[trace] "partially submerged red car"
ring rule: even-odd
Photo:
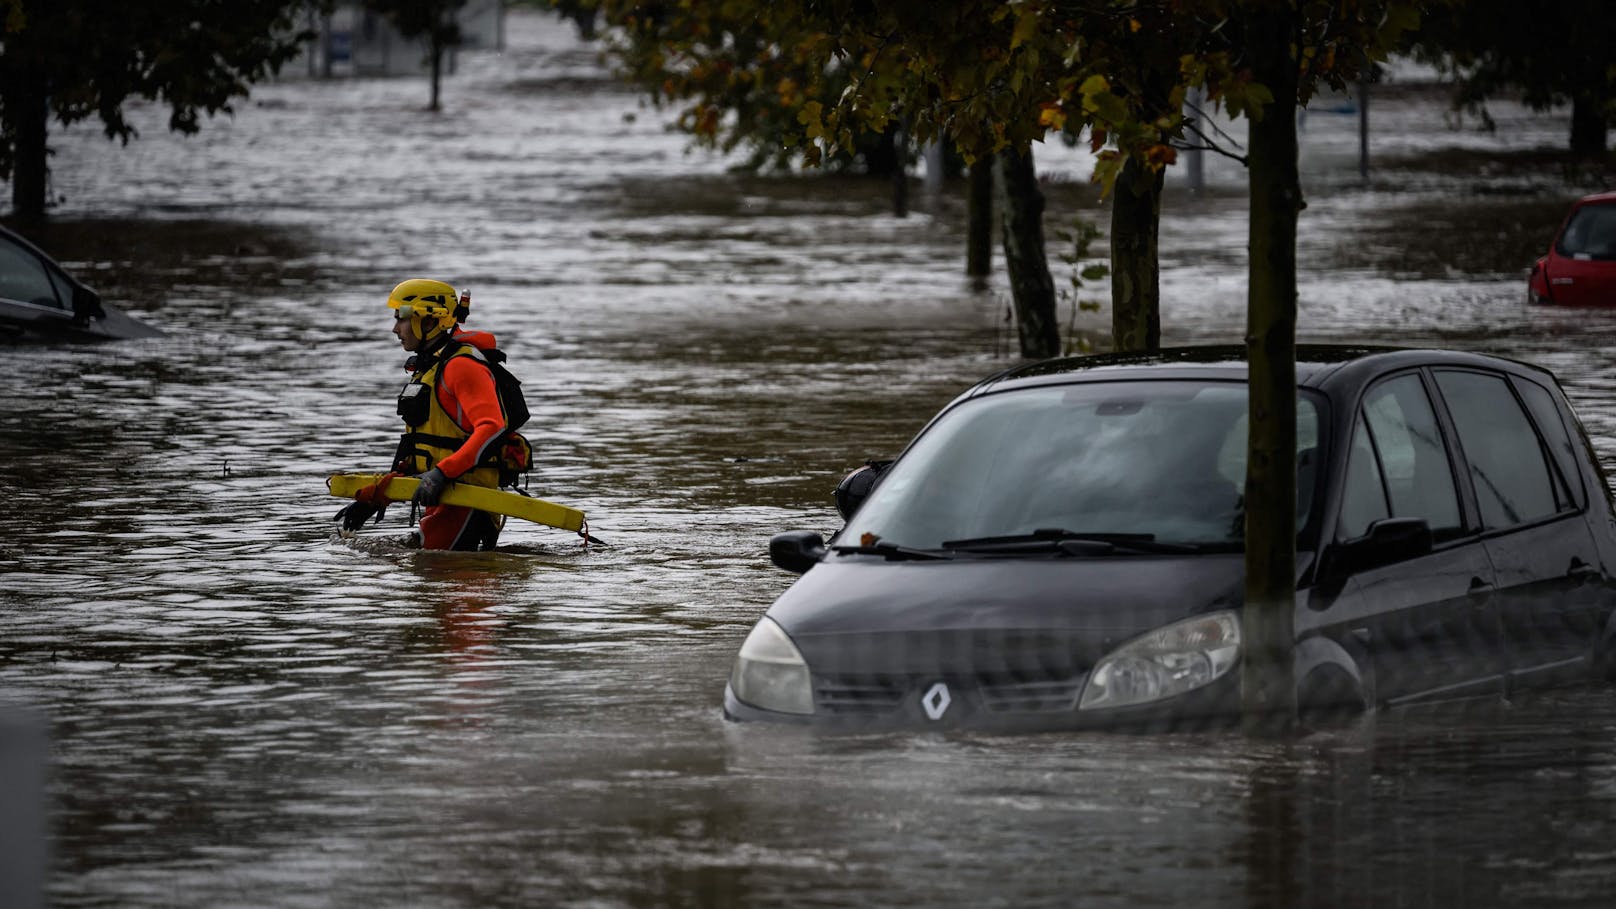
[[[1548,253],[1533,264],[1528,277],[1528,303],[1574,306],[1616,305],[1616,191],[1585,196],[1575,203],[1556,235]]]

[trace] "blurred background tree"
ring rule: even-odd
[[[1616,96],[1616,17],[1608,0],[1552,0],[1525,4],[1508,0],[1451,0],[1431,4],[1411,46],[1417,56],[1436,65],[1456,81],[1455,105],[1477,114],[1491,128],[1486,101],[1513,95],[1538,112],[1569,104],[1571,117],[1568,146],[1574,156],[1599,156],[1607,151],[1607,134]]]
[[[133,97],[162,101],[170,107],[169,128],[184,133],[196,133],[201,114],[232,113],[231,100],[248,95],[251,84],[275,73],[309,36],[297,29],[297,18],[308,6],[307,0],[165,0],[159,3],[133,3],[122,0],[7,0],[4,11],[4,40],[0,44],[0,176],[12,181],[14,217],[26,223],[44,218],[48,201],[48,125],[52,117],[65,125],[97,115],[108,137],[125,142],[139,134],[124,116],[124,102]]]
[[[609,37],[608,52],[623,77],[646,91],[655,105],[675,108],[678,128],[690,134],[698,146],[724,153],[741,152],[744,169],[786,168],[808,161],[798,114],[806,104],[840,96],[849,86],[848,68],[820,53],[824,41],[811,24],[774,14],[772,5],[762,0],[736,0],[707,4],[692,4],[604,0],[603,13],[615,30]],[[807,163],[835,171],[853,171],[886,178],[903,163],[895,146],[894,129],[858,130],[847,147]],[[576,19],[585,0],[556,0],[554,8],[566,18]]]
[[[387,18],[405,39],[421,39],[426,47],[426,60],[430,69],[430,100],[428,109],[435,112],[441,110],[441,85],[444,54],[450,49],[459,45],[464,38],[456,16],[467,0],[362,0],[366,8]]]

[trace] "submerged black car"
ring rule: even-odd
[[[113,307],[106,305],[97,293],[70,275],[44,251],[16,233],[0,226],[0,340],[49,340],[86,341],[156,337],[161,332]]]
[[[828,545],[814,532],[785,532],[770,542],[775,564],[804,575],[767,610],[739,651],[725,694],[725,714],[735,720],[1005,728],[1165,725],[1230,716],[1238,707],[1247,391],[1243,348],[1227,347],[1056,360],[1012,369],[983,381],[946,407],[884,472]],[[1302,346],[1298,351],[1296,678],[1304,712],[1361,710],[1425,700],[1505,694],[1514,687],[1610,676],[1616,645],[1616,520],[1603,471],[1553,375],[1540,368],[1474,353]]]

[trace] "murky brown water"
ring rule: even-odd
[[[1283,745],[1227,736],[822,736],[725,724],[718,703],[733,650],[789,577],[767,565],[766,537],[783,528],[834,529],[829,488],[863,457],[893,452],[958,389],[1004,364],[1003,277],[981,292],[962,281],[960,204],[918,197],[912,218],[887,217],[882,188],[851,180],[742,177],[692,155],[549,21],[513,15],[510,52],[464,58],[439,118],[420,113],[427,87],[413,80],[276,84],[191,141],[165,135],[160,110],[137,111],[146,137],[121,151],[84,126],[58,136],[55,189],[67,198],[43,242],[93,285],[171,332],[153,343],[12,351],[19,378],[0,402],[0,489],[10,520],[0,559],[0,690],[50,723],[50,903],[63,906],[629,905],[1608,906],[1616,879],[1616,699],[1602,688],[1385,716]],[[1305,339],[1435,343],[1523,356],[1560,372],[1606,459],[1616,457],[1616,315],[1526,309],[1522,272],[1573,196],[1597,186],[1418,165],[1433,147],[1490,150],[1559,142],[1560,121],[1498,111],[1504,135],[1450,133],[1412,101],[1376,108],[1397,167],[1356,188],[1350,117],[1309,117],[1301,336]],[[403,508],[358,545],[336,540],[323,476],[385,463],[400,362],[381,300],[393,282],[420,273],[473,287],[474,326],[496,331],[529,381],[543,495],[583,508],[610,548],[583,550],[569,534],[514,525],[493,555],[416,554],[397,548]],[[1239,339],[1244,323],[1244,215],[1235,175],[1213,169],[1213,191],[1168,200],[1163,327],[1170,342]],[[1099,217],[1079,154],[1048,149],[1052,219]]]

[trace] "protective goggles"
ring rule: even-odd
[[[435,307],[422,307],[418,310],[410,304],[402,304],[394,309],[395,321],[402,321],[418,316],[425,319],[440,319],[440,311],[434,311]]]

